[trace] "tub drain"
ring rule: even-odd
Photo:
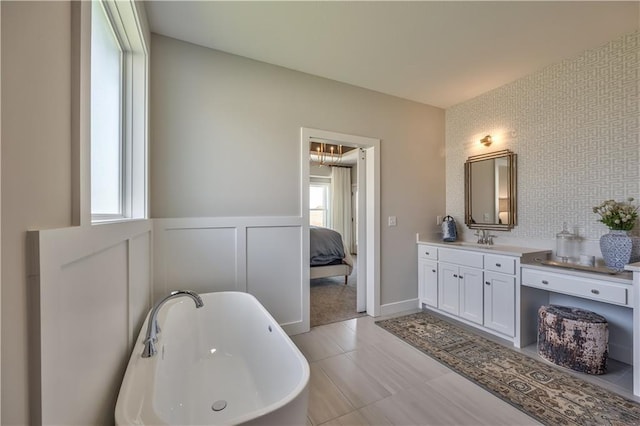
[[[226,408],[227,404],[228,403],[224,400],[218,400],[213,403],[212,407],[211,407],[213,411],[220,411]]]

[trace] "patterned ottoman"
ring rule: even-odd
[[[543,358],[558,365],[589,374],[605,374],[608,354],[608,324],[605,318],[593,312],[572,307],[554,305],[540,306],[538,313],[538,354]]]

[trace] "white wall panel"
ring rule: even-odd
[[[183,287],[202,293],[220,291],[239,291],[252,293],[290,335],[309,330],[309,319],[303,308],[305,297],[308,305],[309,289],[308,280],[303,283],[302,258],[302,217],[259,216],[250,217],[169,218],[153,220],[154,298],[158,299],[173,290]]]
[[[168,294],[171,290],[188,289],[201,293],[236,290],[237,281],[236,274],[237,269],[236,228],[195,228],[193,229],[172,229],[166,231],[166,241],[165,256],[162,265],[166,270],[166,279],[164,287],[164,294]]]
[[[302,282],[301,270],[302,236],[300,227],[276,228],[270,227],[247,228],[247,291],[257,298],[280,324],[298,323],[302,321],[302,285],[310,286],[308,282]]]
[[[30,294],[33,306],[29,331],[33,337],[30,365],[34,385],[31,392],[32,414],[31,422],[35,424],[72,424],[93,425],[113,423],[115,404],[123,375],[132,349],[132,338],[138,334],[140,323],[148,311],[151,291],[151,221],[138,221],[30,232]]]
[[[47,424],[101,424],[109,421],[117,393],[110,392],[105,398],[105,389],[119,389],[125,365],[123,355],[129,351],[127,335],[128,323],[127,289],[128,285],[128,250],[126,242],[122,242],[105,250],[61,267],[57,286],[57,306],[52,307],[50,320],[59,329],[43,336],[43,372],[64,372],[65,376],[59,379],[67,385],[59,386],[58,380],[42,383],[49,397],[43,401],[43,409],[47,416]]]
[[[149,232],[137,236],[129,240],[129,278],[131,283],[145,283],[148,285],[137,285],[129,286],[129,329],[133,331],[130,343],[131,345],[137,336],[136,331],[140,329],[148,312],[152,299],[151,285],[152,269],[151,261],[152,257],[152,242],[151,233]]]

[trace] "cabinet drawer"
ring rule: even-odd
[[[438,249],[437,247],[420,244],[418,246],[418,257],[422,259],[425,259],[438,260]]]
[[[507,256],[491,255],[485,255],[484,268],[487,270],[509,274],[515,274],[516,260],[512,257]]]
[[[484,254],[470,251],[443,248],[439,250],[438,256],[440,261],[466,266],[477,268],[483,268],[483,262]]]
[[[553,273],[523,268],[522,271],[522,284],[527,286],[539,288],[559,293],[578,296],[607,303],[613,303],[623,305],[628,305],[630,286],[597,280]]]

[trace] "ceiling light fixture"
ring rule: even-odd
[[[484,138],[480,139],[480,142],[486,146],[488,147],[489,146],[492,144],[492,138],[490,135],[486,135]]]
[[[335,145],[329,144],[322,142],[316,142],[315,150],[312,150],[311,160],[321,166],[335,164],[339,164],[342,159],[343,149],[343,145]]]

